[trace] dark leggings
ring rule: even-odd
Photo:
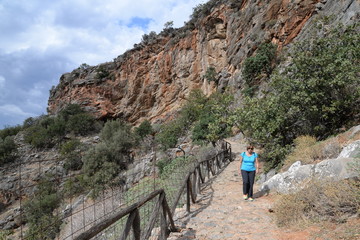
[[[253,196],[253,186],[255,178],[255,172],[257,171],[249,171],[241,170],[242,177],[243,181],[243,193],[244,195],[248,195],[248,197],[252,198]]]

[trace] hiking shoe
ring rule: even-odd
[[[245,200],[248,200],[249,199],[248,196],[243,196],[244,201]]]
[[[248,200],[252,202],[253,201],[255,200],[252,198],[248,198]]]

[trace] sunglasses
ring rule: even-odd
[[[247,148],[247,150],[252,149],[250,150],[254,150],[254,148]]]

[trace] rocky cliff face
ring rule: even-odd
[[[238,89],[242,87],[241,67],[244,60],[253,54],[259,44],[263,42],[271,42],[278,45],[278,50],[291,43],[297,38],[306,37],[306,31],[319,15],[335,15],[338,22],[359,21],[359,0],[346,0],[342,1],[334,0],[254,0],[232,1],[228,0],[221,3],[212,5],[208,15],[194,20],[194,27],[184,26],[183,28],[164,32],[147,42],[136,45],[135,48],[118,57],[114,61],[92,67],[88,66],[83,66],[61,76],[59,85],[51,91],[48,106],[49,114],[55,114],[69,103],[78,103],[98,118],[109,118],[122,117],[135,124],[147,119],[154,123],[171,118],[171,114],[181,107],[191,89],[201,88],[205,94],[209,94],[217,90],[222,91],[226,88]],[[210,67],[214,67],[216,74],[216,81],[208,82],[203,76]]]

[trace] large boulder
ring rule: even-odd
[[[360,158],[360,140],[358,140],[350,144],[343,148],[343,149],[339,155],[338,158]]]
[[[319,179],[327,178],[336,181],[349,178],[358,177],[359,173],[354,171],[350,165],[353,164],[359,160],[360,150],[360,140],[351,143],[344,148],[336,159],[328,159],[316,164],[302,165],[300,161],[295,162],[289,169],[288,171],[277,174],[266,181],[261,186],[261,191],[265,191],[267,192],[271,190],[281,193],[288,193],[295,192],[305,187],[310,180],[314,178]]]

